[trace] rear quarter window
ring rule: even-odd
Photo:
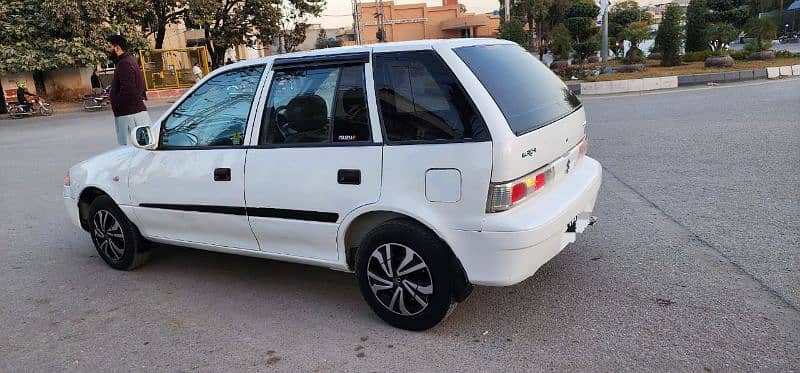
[[[504,44],[500,45],[482,45],[456,48],[455,52],[476,76],[492,97],[505,117],[512,131],[518,136],[543,127],[568,115],[580,108],[581,103],[559,78],[533,56],[518,45]]]

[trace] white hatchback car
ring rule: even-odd
[[[591,215],[601,181],[601,164],[587,156],[586,119],[581,103],[554,74],[518,45],[496,39],[458,39],[381,44],[288,54],[241,62],[215,71],[193,87],[150,127],[137,127],[131,134],[135,147],[121,147],[73,166],[64,179],[65,207],[74,223],[89,232],[100,256],[113,268],[131,270],[145,261],[149,253],[148,241],[321,266],[355,273],[366,302],[386,322],[402,329],[423,330],[440,323],[455,303],[465,300],[474,285],[507,286],[527,279],[594,221]]]

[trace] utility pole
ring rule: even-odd
[[[608,59],[608,14],[609,0],[601,0],[602,9],[603,13],[602,22],[602,28],[601,51],[601,58],[603,63],[606,63]]]
[[[359,9],[358,4],[359,6],[359,0],[352,0],[353,14],[353,29],[355,36],[355,41],[357,45],[361,45],[361,39],[360,20]]]
[[[376,37],[378,40],[378,42],[386,42],[386,36],[384,28],[384,20],[383,7],[382,0],[377,0],[377,3],[375,16],[377,20],[377,28]]]

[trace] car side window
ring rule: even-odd
[[[391,142],[428,141],[450,140],[455,141],[482,141],[489,140],[489,135],[484,122],[464,90],[450,70],[433,51],[419,51],[396,53],[378,53],[374,55],[376,93],[378,99],[382,121],[387,140]]]
[[[271,82],[269,95],[262,120],[262,126],[259,138],[259,145],[366,141],[370,140],[368,112],[366,101],[363,64],[350,66],[304,67],[276,71]]]
[[[229,71],[218,75],[208,80],[188,97],[164,120],[160,140],[160,148],[181,148],[227,146],[240,146],[244,143],[247,121],[255,93],[265,66],[253,66]]]

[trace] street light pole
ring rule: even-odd
[[[602,28],[601,54],[601,58],[603,63],[607,63],[608,59],[608,0],[602,0],[603,7]]]

